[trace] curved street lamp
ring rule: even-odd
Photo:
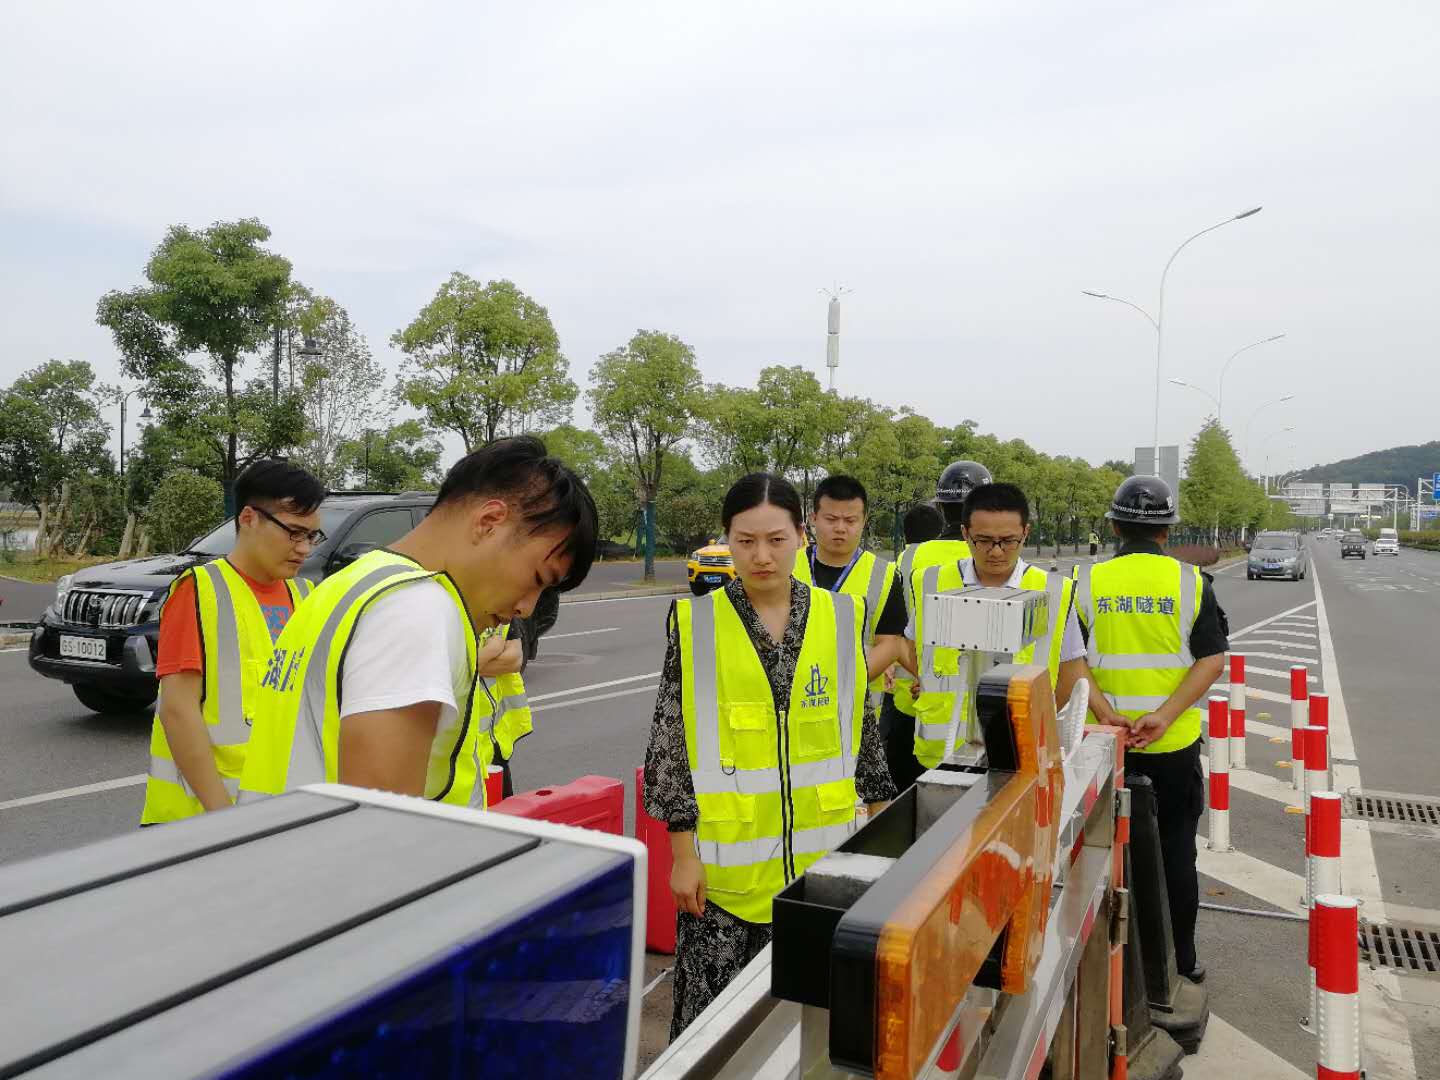
[[[1251,437],[1254,422],[1258,415],[1266,409],[1275,405],[1291,401],[1295,395],[1288,394],[1267,402],[1258,407],[1251,416],[1246,429],[1245,450],[1244,461],[1250,461]]]
[[[1172,384],[1191,389],[1203,395],[1216,405],[1216,417],[1218,423],[1220,405],[1218,399],[1213,395],[1199,386],[1177,378],[1172,378],[1168,380]]]
[[[1159,428],[1160,396],[1163,373],[1163,324],[1165,285],[1172,264],[1184,248],[1200,237],[1233,222],[1252,216],[1260,211],[1263,207],[1258,206],[1228,218],[1187,237],[1171,254],[1162,271],[1156,317],[1152,318],[1139,306],[1127,300],[1099,293],[1082,290],[1087,295],[1097,298],[1112,300],[1125,304],[1142,313],[1152,324],[1156,332],[1156,366],[1152,460],[1152,475],[1158,475],[1159,449]]]
[[[1217,400],[1217,419],[1221,419],[1221,406],[1223,402],[1223,390],[1225,378],[1229,367],[1236,358],[1243,353],[1261,345],[1279,340],[1286,336],[1284,332],[1255,342],[1241,348],[1232,353],[1223,366],[1219,382],[1219,392]]]

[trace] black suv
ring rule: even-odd
[[[1366,556],[1365,545],[1366,541],[1362,532],[1352,530],[1344,533],[1341,543],[1341,559],[1354,555],[1364,560]]]
[[[177,554],[164,554],[94,566],[59,580],[56,598],[37,623],[29,645],[29,664],[39,674],[69,683],[82,705],[99,713],[132,713],[149,707],[156,698],[158,686],[154,670],[158,650],[159,608],[173,580],[187,569],[230,553],[235,539],[233,520],[228,520]],[[329,494],[319,507],[320,527],[327,536],[301,566],[300,576],[318,582],[373,549],[390,544],[408,532],[426,515],[435,498],[433,492],[388,493],[350,492]],[[558,615],[558,594],[547,590],[528,624],[517,628],[529,660],[535,655],[539,636],[551,627]]]

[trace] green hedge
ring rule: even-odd
[[[1401,545],[1429,550],[1440,551],[1440,531],[1403,531],[1399,533]]]

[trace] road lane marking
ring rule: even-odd
[[[145,773],[91,784],[52,791],[11,800],[0,803],[0,811],[19,807],[135,786],[143,785],[147,778]]]
[[[616,686],[643,680],[656,679],[662,673],[658,671],[645,674],[578,686],[537,695],[528,695],[528,700],[531,705],[558,697]]]
[[[1231,1080],[1238,1075],[1254,1080],[1306,1080],[1308,1075],[1257,1041],[1236,1028],[1212,1011],[1209,1017],[1206,1033],[1197,1054],[1184,1058],[1184,1074],[1187,1080]]]
[[[1239,790],[1289,806],[1301,809],[1300,793],[1294,792],[1288,773],[1283,779],[1260,772],[1251,767],[1244,770],[1231,769],[1229,773],[1231,788]],[[1208,761],[1202,758],[1202,772],[1208,779],[1210,771]]]
[[[1290,640],[1263,638],[1249,638],[1240,643],[1246,645],[1262,645],[1297,651],[1310,652],[1317,652],[1317,646],[1312,644],[1302,645],[1298,642]]]
[[[1298,638],[1308,642],[1314,640],[1315,636],[1315,632],[1313,628],[1305,631],[1301,631],[1281,629],[1277,626],[1270,626],[1265,632],[1279,637]]]
[[[1404,999],[1400,984],[1393,971],[1372,972],[1367,964],[1361,967],[1361,1014],[1369,1074],[1407,1080],[1418,1076],[1408,1021],[1396,1004]],[[1373,922],[1388,921],[1370,831],[1364,821],[1342,818],[1341,873],[1345,894],[1362,900],[1364,917]],[[1331,696],[1330,740],[1333,756],[1352,760],[1356,758],[1338,667],[1337,657],[1318,572],[1311,575],[1316,601],[1317,630],[1320,642],[1323,680]],[[1335,790],[1364,789],[1358,766],[1336,764],[1333,769]]]
[[[1294,617],[1297,613],[1315,605],[1315,601],[1312,601],[1293,607],[1277,614],[1266,618],[1230,633],[1231,638],[1239,637],[1288,617]]]
[[[1251,657],[1284,661],[1292,664],[1303,665],[1313,665],[1318,661],[1312,656],[1303,657],[1290,654],[1285,654],[1266,651],[1252,651],[1248,650],[1231,650],[1238,652],[1243,652],[1247,659]]]
[[[617,631],[620,627],[610,627],[589,630],[569,632],[558,634],[546,634],[542,636],[542,641],[549,641],[573,637],[607,633]]]
[[[1277,908],[1296,914],[1306,915],[1302,902],[1305,883],[1301,875],[1281,868],[1237,850],[1226,852],[1214,852],[1208,849],[1206,836],[1197,833],[1197,868],[1200,873]]]
[[[672,971],[672,967],[668,967],[664,969],[644,987],[641,998],[648,997],[649,993],[657,987]]]
[[[625,696],[654,692],[658,689],[658,685],[638,687],[578,698],[573,698],[531,708],[532,713],[540,712],[569,706],[602,701]]]
[[[1289,671],[1256,666],[1248,664],[1248,658],[1251,654],[1241,649],[1232,649],[1231,652],[1247,657],[1246,672],[1247,681],[1251,674],[1267,676],[1288,680],[1291,676]],[[1314,675],[1307,674],[1307,681],[1311,683],[1319,683],[1319,678]]]
[[[566,604],[600,604],[618,602],[629,602],[653,600],[673,601],[678,598],[683,598],[684,594],[676,593],[662,593],[636,596],[618,597],[611,597],[603,599],[587,600],[579,598],[568,600]]]

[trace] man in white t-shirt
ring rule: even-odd
[[[450,469],[425,520],[389,548],[369,553],[320,584],[282,632],[264,682],[241,784],[242,798],[276,794],[324,779],[466,805],[480,805],[485,766],[492,758],[491,737],[495,698],[489,680],[521,667],[523,644],[491,631],[531,613],[543,589],[566,591],[582,582],[593,560],[598,522],[594,502],[580,479],[532,437],[498,440],[467,455]]]

